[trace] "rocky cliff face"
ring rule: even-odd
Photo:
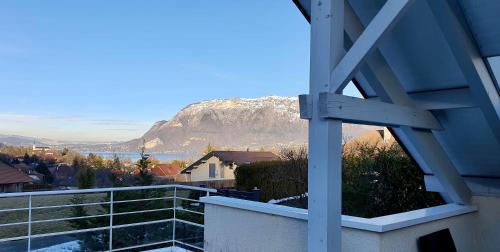
[[[132,149],[142,145],[142,139],[144,139],[147,150],[151,152],[201,152],[209,143],[219,149],[240,149],[279,148],[283,146],[306,144],[307,138],[307,122],[299,118],[298,100],[294,98],[282,97],[262,97],[264,98],[249,99],[209,100],[189,105],[183,109],[170,120],[157,122],[142,138],[131,141],[126,144]]]
[[[43,143],[61,148],[66,147],[77,150],[90,151],[135,152],[144,144],[148,152],[177,153],[192,154],[197,157],[206,147],[209,143],[219,150],[258,150],[262,148],[276,151],[284,147],[293,147],[307,144],[307,120],[299,119],[299,108],[298,99],[294,97],[287,97],[269,96],[260,98],[250,99],[237,98],[233,99],[203,101],[189,105],[176,114],[172,119],[157,122],[140,138],[125,142],[100,144],[80,143],[65,143],[43,139]],[[0,135],[0,143],[11,145],[31,146],[33,138]],[[369,128],[365,126],[345,125],[343,129],[343,139],[347,140],[364,132]],[[38,140],[36,144],[41,144]]]
[[[143,139],[148,152],[175,152],[200,153],[209,143],[219,149],[243,150],[247,149],[256,150],[261,148],[272,149],[277,149],[288,146],[302,145],[307,143],[307,121],[299,118],[299,107],[297,98],[271,96],[253,99],[243,99],[239,98],[223,100],[209,100],[189,105],[176,114],[171,120],[158,122],[140,139],[135,139],[124,144],[126,149],[135,150],[142,145]],[[363,129],[350,127],[346,133],[355,135]]]

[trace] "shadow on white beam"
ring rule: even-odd
[[[467,177],[463,177],[464,181],[470,189],[473,196],[493,196],[497,197],[500,196],[500,178]],[[431,175],[425,175],[424,179],[426,190],[430,192],[434,192],[447,193],[443,187],[439,181],[435,176]]]
[[[376,101],[345,96],[332,93],[320,93],[319,101],[320,111],[320,116],[326,118],[339,119],[344,122],[365,124],[369,125],[392,126],[408,126],[414,128],[441,130],[442,128],[440,124],[437,120],[429,111],[421,110],[416,108]],[[309,107],[300,105],[301,109]],[[306,112],[300,114],[311,114]]]
[[[470,93],[469,88],[454,88],[454,89],[431,91],[412,93],[408,94],[418,109],[427,110],[441,110],[463,108],[468,108],[476,106],[471,97]],[[367,100],[377,101],[381,102],[381,98],[377,97],[369,98]]]

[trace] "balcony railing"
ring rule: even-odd
[[[207,196],[216,190],[207,188],[178,185],[160,185],[158,186],[127,187],[16,193],[10,193],[0,194],[0,251],[75,251],[87,249],[93,251],[143,251],[152,249],[172,247],[179,247],[192,251],[203,251],[204,211],[203,203],[199,201],[199,196]]]

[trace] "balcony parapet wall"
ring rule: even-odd
[[[307,210],[270,204],[216,196],[202,198],[201,201],[205,203],[205,251],[307,251],[307,225],[308,215]],[[369,219],[342,215],[342,251],[417,251],[417,237],[445,228],[449,228],[459,251],[477,251],[477,240],[473,231],[478,215],[476,206],[466,206],[451,204]]]

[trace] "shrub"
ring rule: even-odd
[[[439,194],[426,192],[423,177],[423,172],[418,168],[397,143],[389,145],[378,144],[373,145],[362,143],[356,145],[356,152],[348,151],[344,151],[342,181],[343,199],[342,206],[344,214],[365,217],[367,218],[386,215],[439,205],[444,203]]]

